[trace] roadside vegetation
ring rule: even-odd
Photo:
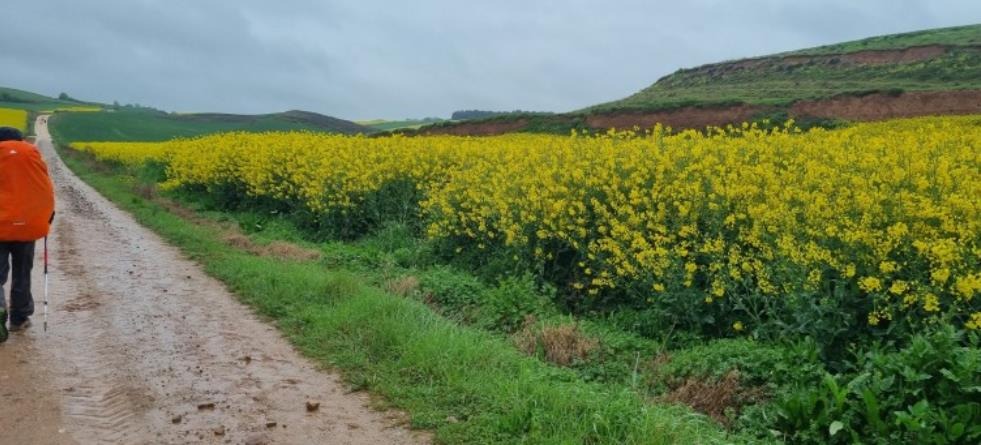
[[[278,325],[309,354],[343,369],[354,384],[379,392],[445,443],[748,443],[976,443],[981,437],[980,385],[981,273],[976,247],[981,220],[971,197],[981,193],[976,153],[981,143],[979,116],[911,119],[800,133],[793,126],[669,134],[664,131],[564,137],[513,135],[495,138],[374,138],[297,134],[231,134],[159,144],[79,143],[62,153],[74,170],[142,221],[182,247]]]
[[[357,241],[323,241],[282,215],[262,210],[217,205],[215,197],[191,191],[159,193],[156,188],[164,173],[160,164],[132,165],[96,161],[91,155],[60,148],[64,162],[84,180],[203,265],[208,273],[225,282],[247,303],[276,324],[305,354],[342,372],[355,389],[366,389],[383,396],[387,404],[409,412],[412,427],[434,430],[438,443],[459,444],[521,443],[664,444],[756,443],[756,439],[730,432],[684,406],[651,402],[630,381],[596,380],[573,369],[555,366],[521,351],[505,331],[490,328],[498,316],[488,313],[481,325],[465,323],[425,295],[436,290],[441,298],[471,300],[492,294],[507,298],[543,298],[534,284],[525,277],[503,287],[483,285],[478,278],[437,262],[425,241],[408,235],[405,227],[395,224]]]

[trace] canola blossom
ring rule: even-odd
[[[71,146],[75,149],[93,154],[97,160],[115,162],[131,166],[139,165],[149,162],[165,162],[168,154],[171,150],[170,144],[155,142],[76,142]]]
[[[27,125],[28,115],[27,111],[19,109],[0,108],[0,126],[4,126],[16,128],[22,131],[22,132],[27,130]]]
[[[75,146],[102,159],[134,165],[150,160],[167,164],[166,187],[231,188],[249,196],[288,202],[319,215],[358,208],[368,196],[395,182],[408,183],[419,192],[414,216],[426,224],[426,235],[472,249],[503,250],[568,269],[563,277],[569,293],[585,300],[612,295],[641,304],[668,295],[687,294],[691,305],[709,305],[725,312],[739,310],[732,301],[746,295],[777,299],[790,295],[826,296],[833,293],[864,303],[867,313],[858,314],[873,328],[904,318],[944,320],[972,329],[981,329],[981,248],[978,244],[981,227],[981,116],[922,118],[859,124],[836,130],[759,129],[753,126],[672,133],[659,127],[645,133],[613,132],[597,136],[508,135],[483,138],[445,136],[376,138],[305,133],[225,134],[161,143],[80,143]],[[726,325],[736,332],[748,328],[738,317],[729,317]]]

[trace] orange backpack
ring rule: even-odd
[[[47,236],[50,222],[54,209],[54,200],[53,185],[49,177],[47,167],[36,147],[24,141],[2,141],[0,145],[0,241],[19,241],[23,242],[34,241]]]

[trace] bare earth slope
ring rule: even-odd
[[[981,31],[979,24],[876,37],[787,53],[715,63],[679,70],[626,98],[563,114],[518,114],[427,126],[405,134],[447,134],[480,136],[516,132],[544,132],[568,134],[571,129],[602,131],[609,129],[649,128],[658,122],[676,129],[699,128],[766,120],[779,124],[791,117],[804,125],[828,125],[840,121],[863,121],[915,116],[981,113]]]
[[[0,443],[90,444],[97,443],[219,443],[348,444],[425,443],[427,438],[401,427],[397,413],[382,413],[369,408],[368,396],[349,392],[337,376],[321,371],[300,355],[272,328],[261,322],[220,283],[204,274],[199,267],[109,202],[67,170],[54,152],[46,125],[38,119],[38,144],[47,158],[58,196],[58,215],[51,238],[51,313],[48,333],[41,330],[41,243],[38,248],[34,287],[37,310],[34,326],[25,333],[14,334],[0,349],[0,418],[5,420]],[[319,411],[307,413],[307,400],[321,402]]]

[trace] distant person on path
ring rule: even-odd
[[[0,127],[0,302],[4,303],[0,310],[0,342],[6,341],[8,334],[6,323],[9,315],[10,331],[20,331],[30,326],[30,317],[34,312],[34,303],[31,291],[31,273],[33,266],[35,241],[47,236],[54,213],[54,193],[47,167],[38,149],[24,140],[23,134],[17,129],[9,127]],[[9,310],[6,304],[3,286],[7,279],[11,271]]]

